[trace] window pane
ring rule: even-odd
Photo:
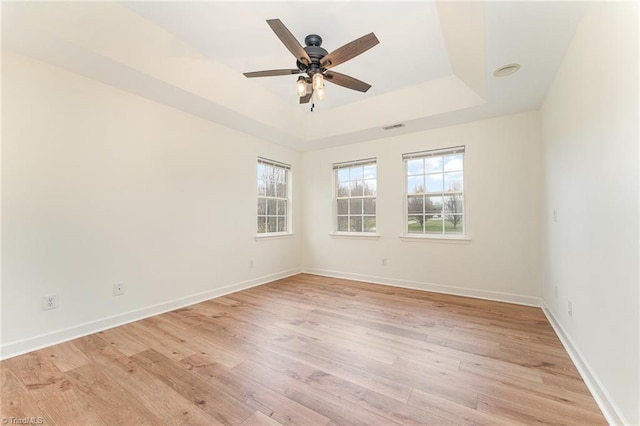
[[[347,216],[338,216],[338,222],[337,220],[338,230],[340,232],[348,232],[349,230],[349,226],[348,228],[349,223],[348,218]]]
[[[427,192],[443,192],[443,174],[434,174],[432,175],[426,175],[426,184]]]
[[[258,216],[257,221],[257,231],[258,233],[262,233],[266,232],[266,217],[262,216]]]
[[[377,177],[377,167],[374,163],[374,165],[369,165],[364,167],[364,179],[376,179]]]
[[[440,156],[436,157],[433,157],[425,158],[425,171],[426,173],[430,173],[441,172],[443,168],[443,158]]]
[[[450,213],[463,213],[463,198],[461,194],[457,194],[450,196],[444,196],[444,211]]]
[[[278,217],[277,220],[277,232],[284,232],[287,230],[286,227],[286,218],[284,217]]]
[[[410,215],[409,214],[407,224],[408,222],[408,227],[407,231],[410,233],[423,233],[423,226],[424,216],[420,215]]]
[[[375,215],[376,213],[376,199],[364,199],[363,202],[363,213],[366,214]]]
[[[267,232],[276,232],[277,226],[277,218],[274,216],[267,216]]]
[[[266,165],[259,163],[257,165],[257,176],[259,180],[265,175],[265,166]]]
[[[451,172],[449,173],[445,173],[444,177],[445,181],[445,189],[448,191],[463,191],[463,179],[462,172]]]
[[[459,214],[451,215],[445,215],[445,233],[450,234],[458,234],[463,233],[463,215]]]
[[[427,220],[425,224],[425,232],[428,233],[443,233],[443,221],[442,217],[438,216],[439,217],[434,217]]]
[[[263,198],[258,198],[257,203],[257,211],[258,215],[265,215],[266,213],[266,200]]]
[[[422,159],[414,159],[410,160],[407,160],[407,174],[410,175],[417,175],[424,174],[424,160]]]
[[[353,232],[362,232],[362,217],[350,217],[350,231]]]
[[[278,200],[277,203],[277,214],[282,216],[286,215],[287,211],[287,201],[285,200]]]
[[[271,215],[275,215],[277,210],[277,201],[273,199],[268,199],[267,202],[267,209],[266,214]]]
[[[408,213],[418,213],[422,214],[423,213],[424,203],[424,197],[422,196],[409,196],[407,200],[407,203]]]
[[[360,180],[364,178],[363,167],[364,166],[355,166],[357,167],[352,167],[350,173],[350,180],[352,181],[356,180]]]
[[[442,203],[442,196],[426,196],[425,199],[425,212],[435,214],[441,214],[443,206]]]
[[[364,181],[364,195],[371,196],[375,196],[377,191],[377,181],[374,179],[369,179]]]
[[[280,198],[286,198],[287,196],[287,187],[286,183],[282,182],[278,182],[277,185],[277,191],[276,196]]]
[[[337,201],[337,214],[340,215],[347,215],[348,213],[348,206],[349,200],[345,199],[340,199],[338,200]]]
[[[343,169],[338,169],[338,182],[343,183],[349,182],[350,178],[349,177],[349,169],[347,168],[341,168]]]
[[[363,200],[359,198],[357,199],[351,199],[350,202],[350,215],[358,215],[362,214],[362,204]]]
[[[276,195],[276,182],[272,180],[269,180],[265,182],[266,186],[266,195],[270,197],[275,197]]]
[[[410,193],[419,193],[424,192],[424,176],[421,175],[419,176],[408,177],[407,184],[407,192]]]
[[[361,196],[365,193],[363,192],[364,182],[361,180],[357,181],[355,181],[351,182],[351,196]]]
[[[264,181],[260,179],[259,179],[257,183],[258,195],[262,195],[262,196],[266,195],[266,186]]]
[[[365,216],[363,220],[363,231],[366,232],[375,232],[376,230],[376,220],[375,216]]]
[[[460,153],[455,155],[445,156],[444,159],[444,171],[463,171],[463,157]]]
[[[337,196],[340,197],[348,197],[349,195],[349,184],[348,182],[346,183],[339,183],[338,185]]]

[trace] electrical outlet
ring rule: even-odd
[[[573,311],[572,306],[572,302],[570,301],[568,301],[568,314],[571,318],[572,317]]]
[[[557,208],[554,208],[553,211],[553,222],[558,222],[558,219]]]
[[[56,309],[58,306],[58,298],[56,294],[52,294],[54,295],[49,295],[43,296],[42,301],[42,310],[47,310]]]
[[[125,293],[125,288],[124,283],[117,283],[113,284],[113,295],[115,296],[124,295]]]
[[[381,263],[382,266],[387,266],[387,260],[386,258],[382,258]]]
[[[254,268],[254,261],[252,258],[249,262],[249,266],[250,268]]]

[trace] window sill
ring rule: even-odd
[[[292,233],[266,233],[262,234],[258,234],[254,237],[256,241],[270,240],[277,239],[282,239],[291,238],[295,235]]]
[[[404,234],[399,237],[402,241],[423,242],[449,243],[460,244],[470,244],[471,240],[471,237],[467,235],[444,235],[408,234]]]
[[[335,232],[328,235],[332,238],[345,239],[379,239],[381,234],[373,233],[367,233],[345,232]]]

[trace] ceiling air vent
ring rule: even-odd
[[[399,124],[390,125],[382,128],[385,130],[390,130],[400,128],[406,126],[402,123],[397,123]]]

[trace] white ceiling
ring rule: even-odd
[[[119,3],[100,2],[2,3],[2,44],[8,48],[204,118],[303,151],[356,142],[539,108],[586,6],[578,2],[237,2],[147,2]],[[295,67],[295,60],[264,21],[279,17],[303,46],[306,34],[319,33],[328,52],[372,31],[381,44],[353,59],[334,68],[372,85],[367,94],[328,84],[326,99],[317,103],[314,112],[299,104],[295,91],[296,75],[247,79],[242,72]],[[522,65],[520,72],[505,78],[492,77],[496,67],[515,62]],[[387,132],[381,127],[402,122],[405,127]]]

